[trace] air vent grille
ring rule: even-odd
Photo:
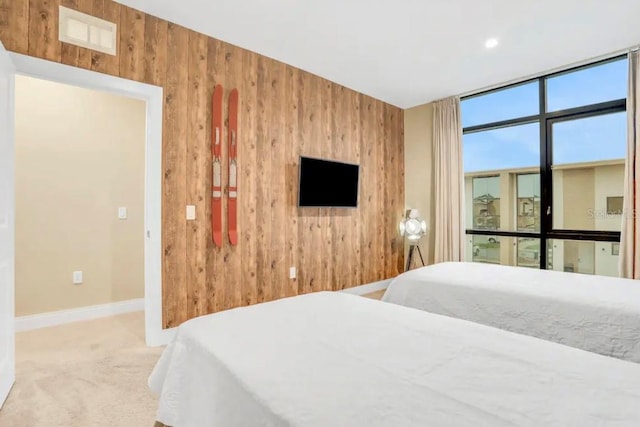
[[[59,40],[63,42],[98,51],[112,55],[116,55],[117,26],[115,24],[81,12],[61,6],[59,6]]]

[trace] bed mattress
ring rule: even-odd
[[[640,365],[473,323],[343,293],[322,292],[221,312],[188,321],[179,327],[175,339],[164,351],[149,380],[150,387],[159,397],[158,422],[175,427],[230,426],[370,427],[449,426],[640,426]]]
[[[514,332],[533,336],[609,356],[640,363],[640,282],[633,280],[526,268],[462,262],[458,263],[442,263],[410,271],[394,279],[383,296],[384,301],[484,324]]]

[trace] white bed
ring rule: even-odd
[[[560,343],[605,355],[640,363],[640,282],[634,280],[532,269],[475,263],[442,263],[410,271],[394,278],[383,297],[384,301],[467,320]]]
[[[180,326],[175,339],[165,350],[148,381],[151,389],[160,396],[157,420],[173,427],[243,427],[266,426],[319,427],[530,426],[640,426],[640,365],[473,323],[343,293],[322,292],[223,312],[191,320]]]

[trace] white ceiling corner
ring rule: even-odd
[[[355,90],[403,108],[521,78],[625,49],[640,43],[640,0],[323,0],[115,0],[121,3],[313,73]],[[488,51],[484,45],[489,37],[498,37],[500,45]]]

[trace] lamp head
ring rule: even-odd
[[[399,223],[400,234],[407,237],[411,242],[417,241],[425,235],[427,231],[427,226],[426,221],[420,218],[419,213],[417,209],[410,209],[406,211],[405,218]]]

